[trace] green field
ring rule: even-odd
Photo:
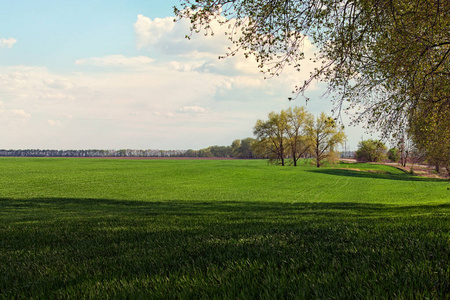
[[[308,164],[297,167],[276,167],[259,160],[132,160],[41,158],[0,158],[0,298],[168,298],[256,298],[271,299],[282,298],[365,299],[369,298],[448,299],[450,293],[450,185],[448,181],[415,177],[388,166],[360,164],[346,164],[318,169]]]

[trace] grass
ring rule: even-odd
[[[263,298],[268,299],[283,298],[387,298],[448,299],[450,294],[450,194],[448,181],[416,177],[387,166],[357,164],[317,169],[308,165],[287,168],[268,166],[264,161],[201,161],[60,159],[0,158],[2,168],[0,192],[0,298]]]

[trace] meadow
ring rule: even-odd
[[[390,166],[363,164],[341,164],[318,169],[305,162],[296,168],[272,166],[261,160],[128,160],[64,158],[0,158],[0,299],[46,298],[57,299],[77,298],[206,299],[212,298],[309,299],[314,298],[337,299],[403,298],[412,299],[450,299],[450,183],[445,180],[416,177]]]

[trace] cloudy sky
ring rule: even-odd
[[[257,119],[265,119],[268,112],[307,104],[300,98],[291,102],[287,100],[294,86],[305,79],[312,67],[306,63],[301,73],[286,69],[281,76],[268,80],[259,72],[254,61],[240,56],[219,60],[218,56],[224,54],[229,45],[222,28],[217,28],[214,38],[196,34],[191,40],[184,39],[189,32],[189,23],[185,21],[173,22],[173,6],[180,2],[173,0],[106,0],[59,1],[55,0],[4,0],[0,12],[0,149],[86,149],[90,148],[105,149],[198,149],[213,145],[230,145],[233,140],[252,136],[252,128]],[[323,111],[331,115],[330,99],[320,97],[325,87],[316,83],[306,95],[311,98],[306,107],[316,115]],[[346,147],[355,149],[362,135],[367,136],[362,129],[347,126],[346,133],[350,136]],[[306,45],[304,50],[308,53],[315,51],[311,45]]]

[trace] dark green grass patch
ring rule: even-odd
[[[369,177],[336,173],[335,169],[287,168],[268,166],[262,161],[213,161],[207,162],[62,160],[48,159],[34,160],[19,159],[1,161],[3,169],[0,203],[0,298],[267,298],[339,298],[419,298],[447,299],[450,292],[450,217],[450,206],[446,181],[420,180],[407,174],[384,174],[368,173]]]

